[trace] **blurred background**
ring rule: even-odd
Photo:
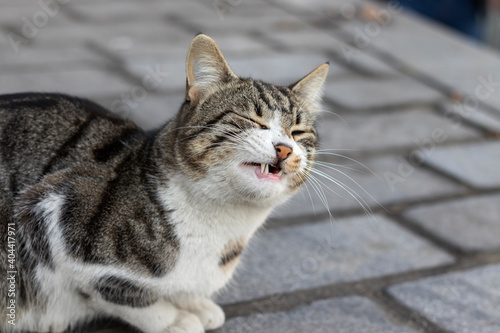
[[[0,94],[30,91],[61,92],[89,98],[148,129],[157,128],[174,115],[184,100],[186,54],[192,38],[201,31],[215,39],[235,74],[289,86],[322,63],[330,61],[331,68],[324,90],[324,109],[318,121],[321,144],[316,170],[306,186],[293,200],[277,210],[244,254],[243,264],[230,287],[216,298],[224,306],[229,320],[222,332],[500,332],[500,55],[500,32],[499,1],[449,0],[413,0],[383,1],[361,0],[140,0],[77,1],[65,0],[1,0],[0,9]],[[84,331],[119,332],[133,329],[106,320]]]

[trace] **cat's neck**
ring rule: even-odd
[[[272,208],[270,207],[262,207],[241,203],[232,203],[222,202],[208,197],[196,189],[198,184],[193,184],[178,174],[171,176],[167,184],[159,186],[159,195],[166,208],[173,212],[176,215],[174,220],[183,221],[195,227],[201,225],[203,230],[210,230],[216,232],[225,233],[230,237],[241,237],[248,238],[264,223]]]

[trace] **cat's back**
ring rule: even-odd
[[[117,164],[124,149],[128,149],[136,144],[127,145],[128,141],[139,142],[144,140],[144,133],[131,122],[115,116],[102,107],[87,100],[60,94],[26,93],[0,96],[0,176],[3,189],[14,195],[25,187],[34,184],[45,175],[66,168],[81,165],[86,163],[97,164]]]

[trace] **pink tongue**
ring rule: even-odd
[[[261,170],[260,166],[255,168],[255,172],[258,178],[261,179],[265,179],[279,181],[281,180],[281,177],[279,175],[271,173],[265,174],[261,172]]]

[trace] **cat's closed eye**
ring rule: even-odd
[[[294,139],[297,140],[297,136],[298,137],[308,132],[301,130],[295,130],[294,132],[293,130],[291,134]]]
[[[253,123],[257,128],[264,130],[268,130],[270,128],[267,125],[250,117],[247,117],[237,114],[237,116],[246,120]],[[235,112],[229,111],[225,111],[228,113],[233,113]]]
[[[265,130],[269,130],[269,127],[265,125],[261,124],[260,125],[260,129]]]

